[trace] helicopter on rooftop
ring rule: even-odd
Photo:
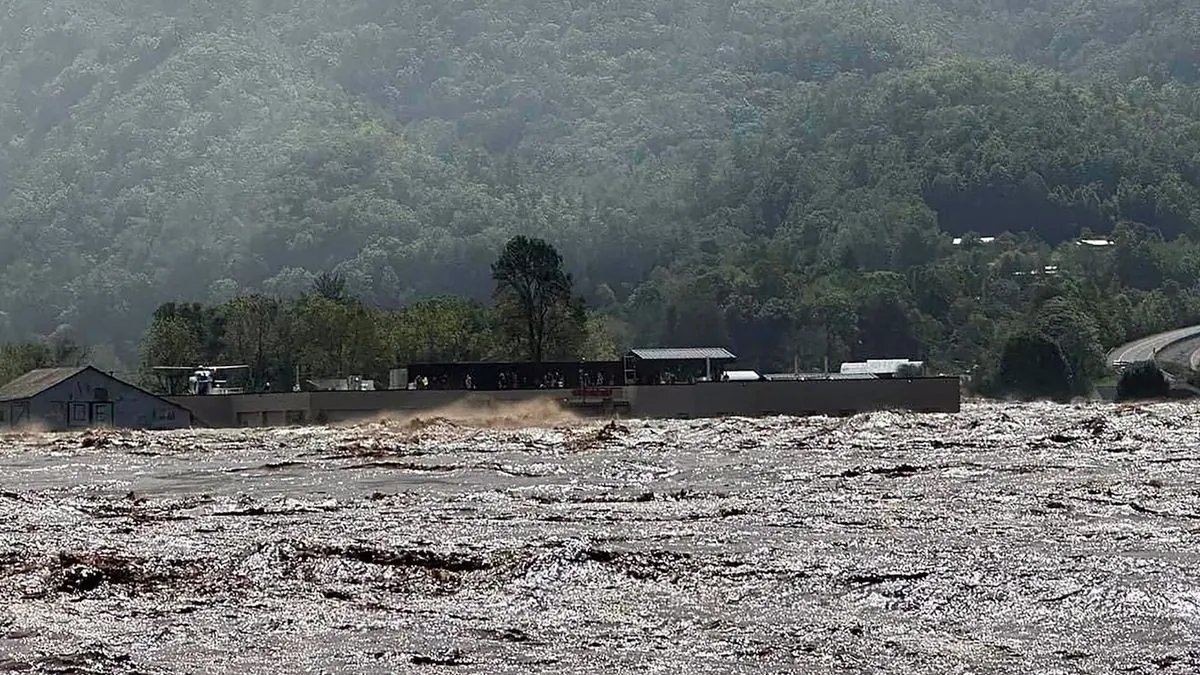
[[[186,366],[155,366],[154,370],[167,377],[171,377],[170,373],[174,373],[176,377],[181,377],[186,373],[188,376],[187,394],[192,395],[224,395],[244,393],[244,387],[230,387],[228,377],[221,379],[221,374],[229,371],[248,370],[250,366],[243,364],[237,365],[224,365],[212,366],[208,365]]]

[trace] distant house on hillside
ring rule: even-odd
[[[79,367],[36,369],[0,387],[0,429],[26,427],[57,431],[102,426],[144,429],[174,429],[192,427],[193,419],[189,410],[90,366]]]

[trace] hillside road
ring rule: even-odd
[[[1154,359],[1160,368],[1180,378],[1188,379],[1195,370],[1194,363],[1197,351],[1200,350],[1200,334],[1192,337],[1182,339],[1160,349]]]
[[[1190,326],[1148,336],[1113,349],[1106,356],[1106,365],[1111,368],[1120,363],[1154,360],[1156,351],[1174,342],[1194,337],[1200,339],[1200,326]]]

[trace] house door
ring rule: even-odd
[[[29,403],[27,401],[12,404],[10,414],[11,426],[17,427],[27,422],[29,411]]]
[[[97,402],[91,404],[92,424],[97,425],[111,425],[113,421],[114,408],[112,402]]]

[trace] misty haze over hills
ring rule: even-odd
[[[0,24],[0,341],[26,340],[66,326],[109,357],[132,363],[155,308],[167,301],[219,302],[254,291],[290,297],[307,290],[320,272],[340,271],[354,294],[369,304],[396,308],[434,293],[486,298],[492,289],[489,266],[505,239],[519,233],[545,238],[560,249],[584,299],[629,343],[726,344],[761,368],[843,357],[912,356],[963,370],[994,357],[1006,335],[1027,324],[1073,340],[1081,364],[1122,339],[1200,319],[1200,6],[1193,2],[1116,0],[623,0],[614,2],[483,0],[8,0]],[[1078,246],[1085,233],[1113,238],[1115,247]],[[1059,273],[1035,280],[1017,275],[1048,267]],[[969,236],[1014,234],[984,246]]]

